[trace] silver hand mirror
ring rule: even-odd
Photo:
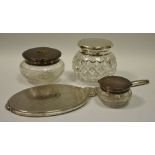
[[[27,89],[24,90],[16,94],[9,99],[7,105],[6,103],[6,108],[12,112],[19,115],[26,116],[31,116],[39,117],[56,115],[66,113],[77,109],[83,106],[87,103],[89,96],[89,91],[87,88],[83,88],[74,86],[64,85],[58,84],[54,84],[52,85],[45,85],[34,87]]]

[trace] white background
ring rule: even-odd
[[[123,33],[131,32],[138,33],[155,33],[154,26],[155,28],[154,19],[154,0],[110,0],[106,1],[102,0],[98,0],[92,1],[88,0],[82,1],[84,0],[64,0],[66,1],[58,0],[43,0],[45,1],[37,0],[28,0],[24,1],[18,0],[10,1],[12,0],[1,0],[0,11],[0,32],[33,32],[55,32],[59,33],[64,32],[86,32],[90,33],[94,32],[103,33]],[[0,150],[1,154],[25,154],[23,155],[32,154],[51,154],[88,154],[92,155],[94,154],[123,155],[139,154],[146,155],[144,154],[155,155],[154,146],[154,135],[155,127],[154,123],[88,123],[84,122],[84,123],[11,123],[0,123]],[[134,89],[144,90],[144,88],[144,87]],[[6,95],[12,95],[7,93],[5,96],[1,96],[6,99]],[[150,74],[152,74],[153,70],[150,70]],[[19,65],[17,61],[15,65]],[[146,86],[145,91],[148,89]]]

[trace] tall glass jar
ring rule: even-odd
[[[61,53],[59,50],[47,47],[38,47],[36,48],[32,48],[25,51],[24,51],[22,55],[26,59],[22,61],[20,65],[20,70],[22,74],[30,83],[35,84],[47,84],[52,82],[58,79],[63,72],[64,70],[64,64],[62,60],[60,59]]]
[[[96,82],[101,78],[105,76],[112,75],[115,73],[117,64],[116,61],[116,59],[114,55],[110,50],[113,45],[114,44],[110,41],[105,39],[95,38],[86,38],[88,39],[83,39],[78,42],[78,46],[82,49],[78,51],[78,52],[74,57],[72,63],[72,67],[75,73],[75,74],[80,80],[85,81],[92,82]]]

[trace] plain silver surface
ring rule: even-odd
[[[155,64],[155,34],[0,34],[0,102],[0,121],[155,121],[155,74],[154,70]],[[73,75],[72,64],[72,59],[73,57],[79,49],[77,43],[80,39],[85,38],[91,38],[94,37],[99,37],[111,40],[115,46],[110,50],[115,54],[118,64],[117,68],[116,75],[120,75],[125,77],[132,81],[140,79],[150,79],[150,84],[148,85],[132,88],[133,96],[128,106],[121,109],[111,109],[107,107],[96,97],[92,97],[87,105],[76,111],[62,115],[50,117],[40,118],[29,118],[16,115],[10,112],[5,109],[5,105],[10,97],[16,93],[26,88],[34,86],[28,83],[21,75],[19,71],[19,63],[23,60],[22,56],[22,52],[27,49],[35,47],[46,46],[59,49],[62,53],[62,59],[65,64],[65,71],[59,80],[54,83],[68,84],[72,85],[81,86],[88,86],[88,84],[84,84],[76,80]]]

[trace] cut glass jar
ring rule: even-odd
[[[78,46],[82,49],[74,56],[72,63],[72,67],[75,73],[75,74],[80,80],[85,81],[92,82],[96,82],[101,78],[105,76],[112,75],[116,72],[116,65],[117,67],[116,59],[114,55],[110,50],[110,49],[113,45],[114,44],[110,41],[105,39],[95,38],[86,38],[88,39],[83,39],[78,42]]]
[[[58,79],[63,72],[64,70],[64,64],[62,60],[60,59],[61,53],[59,50],[47,47],[38,47],[36,48],[32,48],[25,51],[24,51],[22,55],[26,59],[22,61],[20,65],[20,70],[22,74],[30,83],[37,84],[47,84],[52,82]]]

